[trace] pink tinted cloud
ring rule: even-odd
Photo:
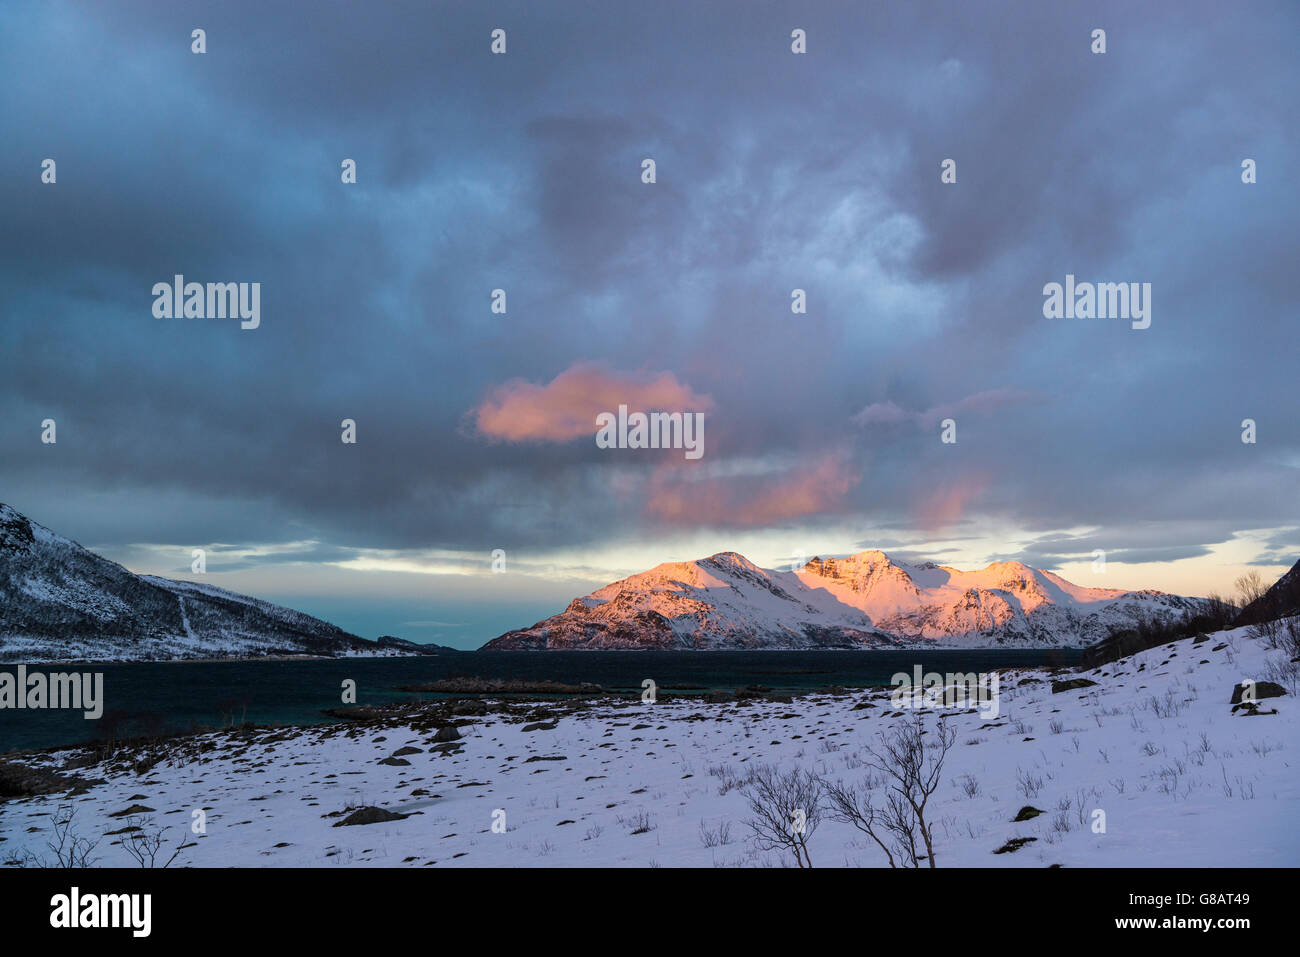
[[[911,422],[923,429],[931,429],[945,418],[955,417],[963,412],[981,414],[991,412],[1003,406],[1023,404],[1041,401],[1041,397],[1035,393],[1009,388],[1000,388],[976,393],[953,402],[939,405],[927,410],[919,411],[907,411],[891,401],[875,403],[867,406],[852,417],[851,421],[858,426]]]
[[[917,520],[925,531],[934,533],[957,524],[966,514],[970,506],[991,484],[986,475],[970,475],[922,493],[916,504]]]
[[[673,467],[660,469],[651,480],[648,491],[647,511],[654,517],[668,523],[682,525],[708,525],[757,526],[818,514],[840,507],[848,490],[858,482],[860,475],[841,455],[828,453],[809,465],[794,468],[776,477],[737,479],[733,477],[689,480],[689,470]]]
[[[711,411],[713,401],[707,396],[699,395],[669,372],[618,372],[598,363],[581,361],[575,363],[544,386],[515,378],[495,388],[471,413],[480,434],[496,440],[514,442],[537,441],[562,442],[596,434],[595,417],[602,412],[617,412],[619,404],[626,405],[630,411]]]

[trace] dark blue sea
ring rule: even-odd
[[[202,727],[218,727],[243,720],[261,724],[305,725],[332,722],[323,710],[341,706],[342,681],[356,681],[358,704],[378,704],[448,696],[400,692],[397,686],[456,676],[597,684],[610,691],[640,692],[643,680],[650,677],[661,691],[729,691],[756,684],[781,692],[807,691],[832,686],[858,687],[889,684],[894,673],[911,672],[916,665],[933,672],[985,672],[1002,667],[1049,664],[1066,665],[1077,662],[1082,652],[1067,650],[1003,650],[636,652],[450,652],[434,657],[376,659],[144,663],[39,667],[43,672],[88,671],[104,673],[105,718],[95,721],[69,711],[0,710],[0,752],[85,743],[102,737],[111,729],[115,735],[186,731]],[[15,671],[15,665],[2,665],[0,670]]]

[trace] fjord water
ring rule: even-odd
[[[44,672],[102,672],[104,676],[104,718],[87,721],[80,711],[36,710],[0,710],[0,752],[77,744],[104,738],[110,732],[116,737],[219,727],[243,720],[260,724],[317,724],[335,721],[323,710],[342,706],[342,682],[355,680],[359,706],[451,696],[400,692],[396,687],[454,677],[470,677],[599,684],[604,690],[640,693],[643,679],[652,679],[661,693],[725,691],[756,684],[780,692],[800,692],[835,686],[855,687],[889,684],[894,673],[910,673],[918,663],[925,672],[953,673],[984,672],[1003,667],[1074,664],[1082,653],[1077,650],[916,650],[902,651],[721,651],[453,652],[415,658],[190,662],[28,666]]]

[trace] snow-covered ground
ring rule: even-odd
[[[877,734],[906,719],[876,692],[794,698],[793,702],[712,703],[682,699],[585,705],[537,703],[460,719],[460,750],[434,751],[437,725],[418,719],[323,728],[213,733],[186,741],[192,754],[139,772],[100,765],[76,769],[83,777],[109,779],[74,797],[55,794],[0,803],[0,860],[51,856],[46,845],[60,807],[74,807],[72,832],[99,842],[92,855],[100,866],[134,864],[113,832],[131,825],[165,833],[167,847],[186,841],[176,863],[197,866],[791,866],[792,856],[753,847],[745,797],[736,784],[754,766],[801,767],[847,783],[865,778],[864,746],[879,745]],[[1300,864],[1300,766],[1295,746],[1300,715],[1294,692],[1261,701],[1258,715],[1232,714],[1230,696],[1241,679],[1265,680],[1286,657],[1238,629],[1195,644],[1190,638],[1084,672],[1050,675],[1040,670],[1002,674],[999,717],[987,721],[974,711],[948,712],[956,737],[930,808],[937,866],[1295,866]],[[814,866],[886,866],[881,851],[852,826],[824,819],[808,841]],[[375,806],[411,815],[399,821],[335,827],[352,808]],[[1051,677],[1093,679],[1095,686],[1052,694]],[[993,854],[1013,838],[1035,838],[1012,853]],[[1045,812],[1018,824],[1012,820],[1025,804]],[[190,833],[196,808],[206,815],[206,833]],[[1094,832],[1097,809],[1105,812],[1105,833]],[[505,833],[492,829],[497,810],[504,811]],[[41,759],[54,766],[74,753],[65,752]],[[399,763],[378,763],[409,746]],[[932,730],[940,716],[926,711],[925,722]],[[555,726],[532,727],[549,713]]]

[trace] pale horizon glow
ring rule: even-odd
[[[810,530],[732,535],[701,531],[631,547],[605,547],[588,551],[565,549],[516,556],[507,550],[505,574],[492,572],[490,549],[478,554],[451,550],[356,550],[356,555],[340,561],[294,562],[294,546],[225,546],[223,551],[209,554],[206,574],[191,574],[186,551],[162,545],[134,545],[124,549],[104,548],[101,553],[138,573],[202,582],[293,607],[371,638],[384,634],[472,649],[507,629],[529,625],[561,610],[571,599],[663,563],[698,560],[719,552],[736,551],[766,570],[790,571],[798,550],[800,564],[816,557],[842,557],[876,548],[905,565],[927,560],[961,571],[977,571],[997,561],[1020,561],[1036,569],[1044,566],[1012,554],[998,543],[1010,540],[986,536],[877,547],[849,535]],[[1080,586],[1131,590],[1153,589],[1191,597],[1232,596],[1236,577],[1256,568],[1271,583],[1290,566],[1252,564],[1268,531],[1241,534],[1212,548],[1209,555],[1163,562],[1107,561],[1104,573],[1094,572],[1091,557],[1047,569]],[[223,568],[223,560],[245,560],[254,555],[265,560],[246,568]],[[339,608],[351,601],[367,611],[339,620]],[[510,593],[510,604],[502,602],[506,588]]]

